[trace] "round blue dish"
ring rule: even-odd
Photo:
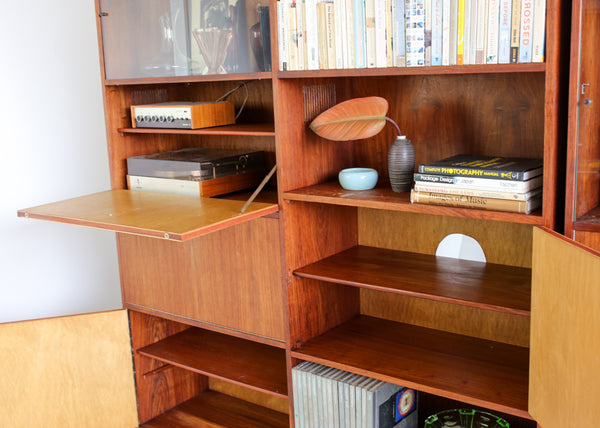
[[[378,179],[378,174],[376,170],[371,168],[349,168],[339,171],[338,178],[341,186],[347,190],[366,190],[374,188]]]

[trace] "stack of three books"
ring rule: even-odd
[[[418,172],[414,174],[415,185],[411,193],[411,202],[454,207],[503,211],[529,214],[542,207],[543,175],[543,164],[542,159],[483,156],[462,154],[418,166]]]

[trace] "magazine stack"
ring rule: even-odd
[[[454,207],[502,211],[529,214],[542,207],[543,163],[541,159],[484,156],[460,154],[434,162],[419,165],[418,172],[414,174],[415,185],[411,193],[411,202]]]

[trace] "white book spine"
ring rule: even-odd
[[[478,11],[477,6],[478,0],[469,0],[471,4],[471,11],[470,19],[471,25],[470,30],[469,53],[469,64],[475,64],[477,41],[477,27]]]
[[[386,50],[386,67],[393,67],[393,17],[395,14],[395,0],[385,0],[386,16],[385,32]]]
[[[288,35],[288,14],[289,8],[287,2],[281,0],[277,2],[278,31],[278,39],[279,61],[279,71],[288,71],[288,44],[289,40]]]
[[[424,39],[425,50],[424,53],[424,66],[431,66],[432,64],[432,0],[424,0],[424,12],[425,16],[424,21],[425,26],[424,33],[425,34]]]
[[[442,66],[442,21],[443,15],[442,6],[443,0],[432,0],[432,18],[431,51],[432,53],[431,66]]]
[[[449,64],[452,65],[457,65],[457,46],[458,24],[458,0],[451,0],[450,5],[450,41]]]
[[[375,10],[375,0],[365,0],[365,23],[366,45],[366,66],[369,68],[375,68],[377,63],[376,54],[376,31],[375,27],[376,23]]]
[[[334,10],[334,22],[335,44],[335,50],[336,54],[335,59],[335,68],[340,69],[346,68],[344,65],[346,55],[347,57],[347,50],[344,48],[345,44],[345,36],[346,32],[345,27],[345,15],[344,11],[345,7],[345,0],[333,0]]]
[[[471,18],[471,12],[473,0],[464,0],[464,18],[463,45],[464,43],[463,52],[463,64],[471,64],[470,46],[471,42],[471,27],[473,24]]]
[[[306,19],[305,24],[305,36],[307,55],[307,63],[306,65],[308,70],[319,70],[318,34],[317,25],[317,0],[305,0],[304,6]]]
[[[533,30],[532,53],[532,62],[544,62],[545,58],[545,43],[546,21],[546,0],[535,0],[534,9],[535,13],[534,17]]]
[[[499,27],[498,54],[498,63],[505,64],[510,62],[510,49],[511,27],[511,22],[512,0],[501,0],[500,6]]]
[[[365,18],[366,8],[366,0],[354,0],[354,12],[355,34],[355,46],[356,68],[366,68],[366,22]]]
[[[296,16],[297,24],[296,33],[298,50],[297,61],[297,70],[306,70],[306,51],[305,33],[306,35],[305,26],[305,0],[296,0]]]
[[[403,67],[406,65],[405,58],[406,47],[405,26],[405,0],[392,0],[395,4],[394,39],[393,50],[394,48],[394,61],[393,65],[397,67]]]
[[[387,64],[386,54],[387,56],[386,47],[386,35],[385,37],[387,20],[386,13],[386,0],[373,0],[374,7],[375,27],[374,35],[375,33],[375,67],[385,68]]]
[[[498,64],[498,48],[499,26],[499,22],[500,0],[488,0],[488,18],[486,48],[486,64]]]
[[[354,7],[354,0],[346,0],[346,17],[345,21],[346,29],[346,39],[345,41],[347,54],[346,63],[347,68],[356,68],[356,57],[355,53],[356,47],[355,40]]]
[[[483,64],[485,61],[485,49],[486,31],[486,27],[487,19],[485,19],[486,13],[486,0],[477,0],[477,18],[476,41],[475,64]]]
[[[534,0],[522,0],[521,5],[520,39],[519,50],[519,63],[527,63],[532,61],[532,45],[534,4]]]
[[[450,65],[450,45],[451,35],[450,31],[451,23],[451,0],[442,0],[442,65],[446,66]]]

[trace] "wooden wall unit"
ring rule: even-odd
[[[508,419],[513,427],[533,428],[536,416],[551,428],[553,422],[541,413],[529,413],[539,391],[537,362],[530,361],[530,343],[540,346],[544,322],[531,324],[532,310],[543,312],[545,304],[532,308],[532,280],[544,266],[535,249],[551,241],[539,229],[560,230],[563,224],[564,202],[568,25],[571,1],[546,0],[546,59],[544,63],[302,71],[280,71],[223,75],[126,78],[105,76],[103,83],[112,190],[102,194],[20,211],[20,216],[116,230],[124,305],[128,312],[141,426],[294,426],[291,368],[303,360],[313,361],[420,390],[422,411],[430,413],[459,405],[486,409]],[[334,142],[321,139],[307,127],[311,120],[327,108],[348,98],[378,95],[389,100],[389,115],[414,144],[417,165],[462,152],[485,155],[537,157],[544,159],[543,207],[530,215],[412,204],[407,193],[393,193],[387,181],[387,150],[394,136],[390,126],[374,137],[361,141]],[[203,201],[183,197],[136,195],[126,190],[126,157],[193,146],[266,150],[269,168],[278,165],[270,191],[242,215],[238,214],[245,196],[233,195]],[[198,130],[164,130],[131,128],[130,105],[179,100],[213,100],[244,82],[249,94],[245,110],[236,125]],[[589,245],[598,245],[598,230],[584,219],[598,207],[597,182],[573,163],[576,158],[587,166],[597,160],[597,148],[575,151],[577,130],[570,127],[566,231]],[[461,233],[477,238],[486,254],[488,264],[435,257],[439,241],[449,233]],[[376,189],[360,192],[344,191],[337,182],[337,171],[354,165],[378,169],[381,179]],[[574,41],[581,28],[597,24],[598,0],[574,1],[572,50],[585,52],[587,44]],[[571,83],[570,124],[597,124],[573,98],[581,83]],[[102,0],[96,0],[102,67],[106,71],[105,49],[114,40],[103,32]],[[272,63],[277,65],[277,32],[271,31]],[[238,109],[244,101],[244,88],[231,96]],[[534,293],[552,291],[553,284],[538,283]],[[275,0],[271,1],[271,28],[277,28]],[[126,70],[137,57],[120,57]],[[581,64],[573,52],[571,74]]]

